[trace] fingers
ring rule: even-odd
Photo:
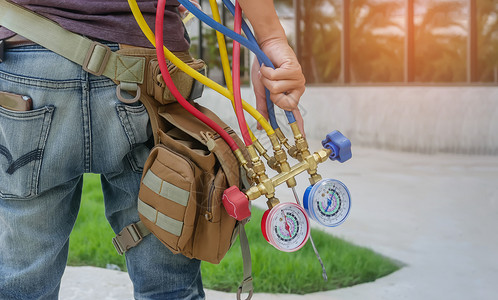
[[[293,107],[285,110],[292,111],[297,123],[299,130],[305,138],[304,123],[300,110],[297,107],[298,102],[300,97],[303,93],[304,89],[300,91],[294,90],[294,91],[286,95],[282,93],[275,95],[276,101],[277,102],[284,106]],[[256,100],[256,109],[263,115],[266,120],[268,120],[268,114],[266,101],[265,88],[259,76],[252,75],[253,86]],[[252,74],[256,74],[259,67],[256,62],[252,67],[253,69]],[[261,131],[262,127],[258,122],[257,129]],[[292,104],[288,104],[287,101],[292,101]],[[274,99],[272,96],[272,102]],[[285,102],[288,105],[284,105]]]
[[[284,66],[274,69],[263,66],[260,69],[260,79],[263,84],[270,92],[270,98],[280,108],[291,111],[297,108],[299,101],[305,90],[305,85],[304,87],[305,80],[300,68],[301,67],[296,67],[288,68]]]
[[[286,62],[282,64],[282,65],[275,69],[262,65],[260,69],[262,75],[269,80],[294,80],[300,84],[304,85],[305,81],[304,76],[301,69],[299,65],[295,65],[294,63],[290,62]]]
[[[270,91],[270,98],[274,104],[283,109],[288,111],[292,111],[295,109],[297,109],[300,98],[303,94],[304,93],[304,89],[295,89],[288,92],[286,92],[274,93]]]

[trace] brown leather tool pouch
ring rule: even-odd
[[[219,263],[233,243],[239,232],[240,223],[228,215],[222,204],[222,193],[229,187],[235,185],[241,188],[245,174],[227,143],[214,131],[187,111],[175,100],[163,81],[153,49],[125,48],[119,51],[122,55],[143,56],[147,59],[146,81],[140,85],[142,92],[140,100],[148,110],[155,138],[155,144],[145,164],[139,193],[138,208],[141,221],[164,245],[174,253],[181,253],[187,257],[215,263]],[[172,79],[182,95],[189,100],[199,95],[199,90],[194,79],[180,70],[170,62],[167,62]],[[225,129],[239,145],[249,162],[249,157],[242,142],[234,131],[230,128],[215,114],[206,108],[191,102],[198,109]],[[192,59],[187,53],[174,53],[183,61],[201,73],[206,71],[205,63],[201,60]]]
[[[160,107],[158,113],[165,130],[159,130],[159,142],[153,149],[145,165],[139,195],[139,212],[142,223],[174,253],[181,253],[186,256],[218,264],[229,249],[237,235],[239,223],[228,215],[222,204],[222,192],[231,185],[241,186],[241,171],[236,158],[227,144],[213,130],[193,116],[176,102]],[[235,133],[213,113],[199,105],[195,106],[219,124],[241,145],[242,143]]]

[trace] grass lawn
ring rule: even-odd
[[[259,293],[289,293],[302,294],[345,287],[371,281],[396,271],[399,267],[396,263],[368,249],[356,246],[317,230],[312,230],[312,235],[317,248],[327,269],[328,281],[324,282],[320,265],[309,242],[299,251],[291,253],[280,252],[266,242],[261,234],[260,223],[263,211],[258,209],[253,209],[252,220],[246,226],[251,250],[255,291]],[[86,174],[81,209],[70,242],[69,265],[88,265],[104,267],[108,264],[118,265],[122,270],[126,269],[124,258],[118,255],[112,245],[111,240],[114,235],[104,216],[104,208],[100,186],[99,176]],[[237,241],[219,265],[215,265],[203,262],[202,269],[204,286],[209,289],[235,292],[242,278],[242,260],[240,252],[239,242]]]

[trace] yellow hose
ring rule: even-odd
[[[225,80],[227,84],[228,89],[231,93],[233,98],[233,86],[228,54],[224,37],[224,35],[218,31],[216,31],[217,39],[219,47],[220,56],[222,64]],[[217,22],[221,24],[221,20],[219,12],[219,8],[216,0],[209,0],[213,16],[213,19]],[[247,129],[250,137],[253,142],[257,139],[256,138],[246,122]],[[235,105],[232,99],[232,104],[234,111],[236,110]]]
[[[228,54],[224,37],[224,35],[218,31],[216,31],[216,34],[219,47],[220,56],[222,64],[224,75],[228,90],[233,93],[233,86]],[[220,17],[218,5],[216,0],[209,0],[213,16],[213,18],[216,22],[221,23],[221,19]]]
[[[233,95],[230,91],[198,72],[176,57],[173,53],[163,46],[166,58],[169,60],[185,73],[224,96],[234,102]],[[136,0],[127,0],[134,17],[142,31],[149,41],[155,48],[155,38],[154,34],[146,22],[137,4]],[[268,135],[273,135],[274,131],[268,121],[253,107],[242,99],[243,108],[261,125]]]

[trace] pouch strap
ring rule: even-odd
[[[243,261],[243,280],[239,286],[237,293],[237,299],[240,300],[242,293],[248,293],[246,300],[250,300],[253,295],[253,286],[252,269],[252,265],[251,256],[248,239],[244,227],[244,222],[239,227],[239,240],[240,242]]]
[[[131,248],[134,247],[142,241],[144,237],[151,233],[141,221],[131,224],[127,226],[118,234],[112,239],[113,244],[120,256],[121,255]]]
[[[119,55],[111,51],[107,46],[69,31],[63,28],[56,23],[23,7],[5,0],[0,0],[0,25],[5,27],[34,42],[80,65],[88,72],[98,76],[103,75],[111,79],[123,82],[128,82],[142,84],[144,80],[145,64],[145,58]]]

